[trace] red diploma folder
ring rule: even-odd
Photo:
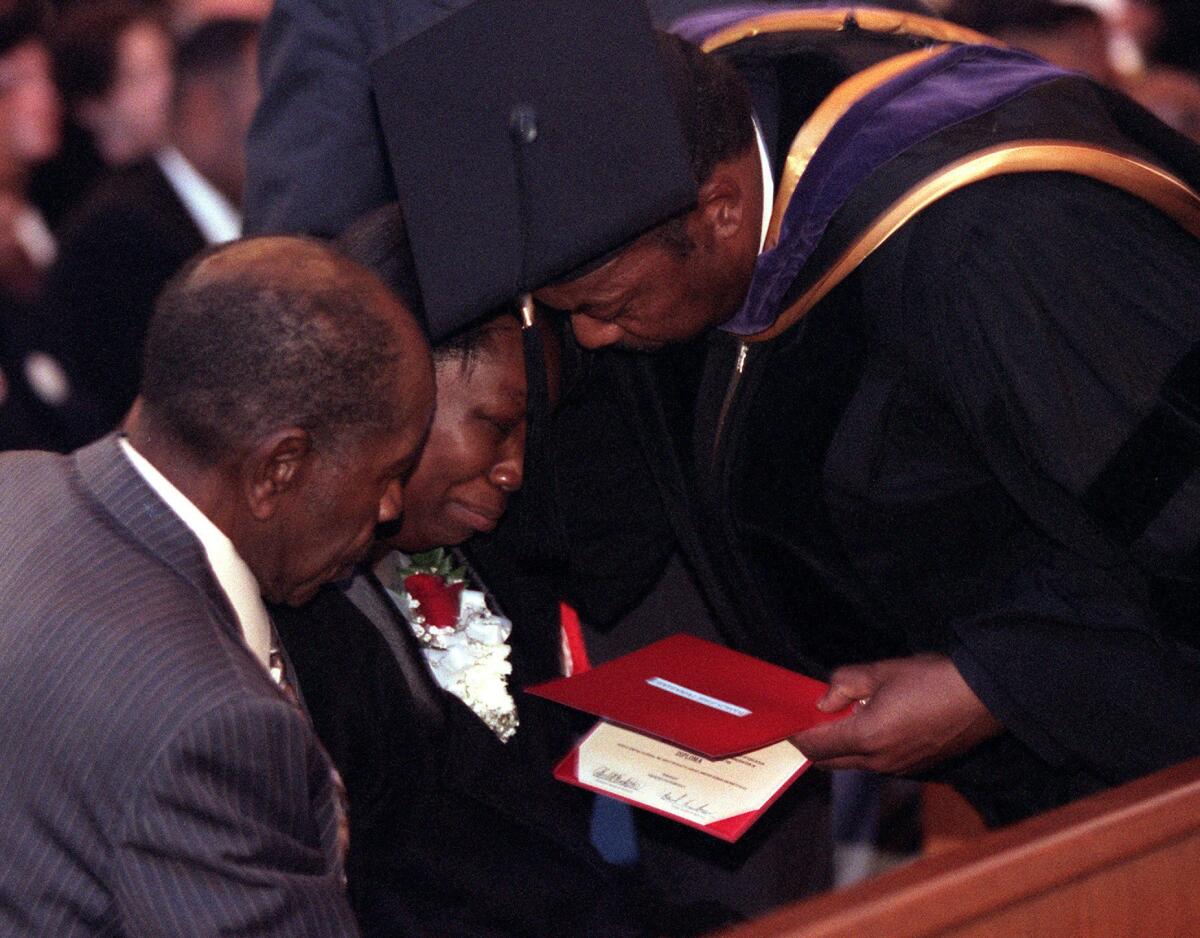
[[[723,758],[767,746],[816,725],[840,718],[845,713],[825,714],[814,707],[828,688],[827,684],[693,636],[675,635],[580,674],[527,688],[528,692],[676,744],[710,758]],[[696,693],[696,698],[666,687],[666,683]]]
[[[599,724],[555,769],[556,778],[664,815],[728,841],[736,840],[809,765],[791,745],[774,746],[798,731],[842,717],[848,712],[824,714],[814,706],[827,690],[826,684],[701,639],[679,634],[575,676],[530,687],[529,692],[597,716],[639,736]]]

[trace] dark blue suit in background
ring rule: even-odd
[[[285,699],[242,642],[239,627],[206,562],[198,540],[143,481],[110,436],[70,457],[16,452],[0,456],[0,810],[0,934],[7,936],[329,936],[357,935],[343,892],[329,765],[303,714]]]
[[[246,233],[305,233],[334,237],[364,213],[397,198],[375,111],[368,68],[373,59],[469,4],[470,0],[275,0],[260,43],[260,74],[264,93],[247,144]],[[719,4],[720,0],[648,0],[646,5],[654,21],[663,25],[691,10]]]

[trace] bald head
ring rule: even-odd
[[[367,296],[388,296],[389,292],[381,281],[368,270],[318,239],[294,236],[266,236],[235,241],[199,254],[181,272],[168,289],[177,288],[182,292],[200,291],[224,285],[242,285],[257,291],[292,292],[298,296],[319,291],[335,283]]]
[[[212,463],[263,438],[279,426],[303,428],[322,448],[338,449],[346,442],[402,425],[411,415],[404,412],[405,387],[426,387],[431,372],[427,347],[415,320],[373,274],[318,242],[304,238],[274,237],[242,240],[204,253],[184,268],[163,290],[151,322],[144,353],[141,398],[145,415],[203,462]]]

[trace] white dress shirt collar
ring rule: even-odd
[[[122,437],[119,442],[123,452],[138,473],[200,541],[216,581],[228,599],[237,619],[246,644],[254,655],[269,672],[271,645],[271,629],[269,617],[262,600],[259,585],[252,572],[238,554],[232,542],[191,501],[142,455],[136,451],[126,438]]]
[[[158,152],[155,157],[156,162],[206,240],[210,244],[218,244],[233,240],[240,236],[242,221],[240,213],[224,194],[218,190],[196,170],[177,149],[169,147]]]

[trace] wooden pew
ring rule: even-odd
[[[1200,758],[981,837],[847,889],[822,895],[722,933],[725,938],[1065,938],[1129,938],[1133,936],[1192,938],[1200,935]]]

